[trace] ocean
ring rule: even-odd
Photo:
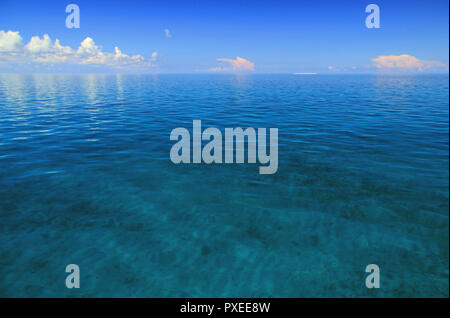
[[[392,75],[219,75],[26,75],[2,74],[0,80],[0,297],[449,297],[449,74]],[[170,159],[170,132],[179,126],[192,130],[193,120],[201,120],[203,129],[215,127],[221,130],[231,127],[278,128],[278,171],[273,174],[258,174],[259,164],[174,164]],[[65,285],[67,264],[77,264],[80,269],[80,288],[68,289]],[[366,288],[367,264],[378,264],[380,271],[380,288]]]

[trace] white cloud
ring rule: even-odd
[[[77,51],[78,55],[91,56],[97,55],[102,52],[101,51],[95,43],[93,39],[89,37],[86,37],[81,43]]]
[[[224,67],[220,66],[209,69],[213,72],[228,71],[250,70],[254,70],[254,63],[244,58],[237,56],[236,59],[234,59],[218,58],[217,61],[226,63],[230,66]]]
[[[171,38],[172,36],[172,35],[169,29],[165,29],[164,31],[165,33],[165,35],[167,38]]]
[[[409,70],[422,71],[429,70],[435,68],[441,68],[447,66],[444,64],[439,62],[431,61],[426,61],[422,60],[410,55],[405,54],[401,55],[396,55],[380,56],[376,58],[372,59],[372,61],[377,69],[392,70]]]
[[[113,53],[105,52],[96,44],[92,38],[88,37],[83,40],[77,49],[73,49],[68,46],[62,46],[57,38],[53,43],[48,33],[41,38],[38,36],[33,36],[25,46],[22,42],[22,38],[19,33],[10,31],[6,32],[0,30],[0,58],[9,63],[24,64],[28,64],[31,62],[41,64],[59,64],[64,63],[76,65],[99,65],[116,68],[131,68],[129,67],[149,68],[154,66],[157,59],[157,52],[153,53],[150,58],[146,59],[141,55],[129,55],[125,54],[116,46]]]
[[[56,39],[54,45],[53,45],[55,50],[58,52],[65,54],[69,54],[73,53],[73,49],[68,46],[62,46],[60,43],[59,39]]]
[[[29,42],[25,47],[26,49],[32,53],[50,52],[53,47],[53,44],[48,34],[45,34],[41,40],[38,36],[33,36]]]
[[[362,70],[358,67],[354,66],[337,66],[332,65],[328,66],[328,71],[331,72],[339,73],[344,72],[355,72],[360,71]]]
[[[22,38],[19,34],[19,32],[8,31],[6,32],[0,30],[0,52],[16,52],[21,50],[23,45],[22,42]]]

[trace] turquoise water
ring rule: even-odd
[[[157,75],[153,76],[111,75],[0,75],[0,297],[380,297],[449,297],[449,75]],[[174,165],[170,160],[170,131],[178,126],[191,129],[193,119],[202,120],[202,127],[277,127],[279,131],[279,168],[275,175],[259,175],[258,164]],[[365,288],[365,266],[372,263],[378,264],[381,272],[381,289]],[[65,267],[72,263],[79,264],[81,273],[81,289],[67,289]]]

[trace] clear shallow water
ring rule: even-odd
[[[87,297],[332,297],[449,296],[449,262],[449,75],[393,76],[360,75],[306,76],[284,75],[176,75],[136,76],[0,75],[0,296]],[[192,119],[201,119],[203,127],[279,127],[279,169],[275,175],[258,175],[258,164],[230,165],[173,165],[169,158],[171,129],[178,127],[192,128]],[[379,264],[381,271],[381,289],[370,290],[365,287],[365,266],[371,263]],[[81,288],[70,290],[65,287],[65,265],[77,263],[81,270]]]

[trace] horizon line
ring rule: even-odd
[[[285,72],[263,73],[238,73],[196,72],[161,72],[155,73],[121,72],[123,73],[117,72],[118,73],[112,72],[79,72],[75,73],[63,72],[54,72],[56,73],[46,72],[0,72],[0,75],[439,75],[449,75],[450,72],[380,72],[358,72],[326,73],[328,72],[320,73],[311,72],[299,73]]]

